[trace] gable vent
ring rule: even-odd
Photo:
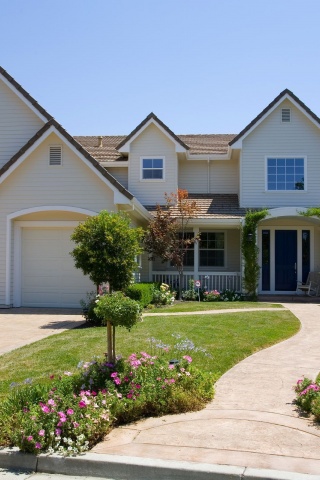
[[[289,108],[286,108],[282,109],[282,121],[283,123],[287,123],[291,121],[291,110]]]
[[[50,146],[49,153],[49,164],[50,166],[54,166],[61,165],[62,163],[62,147],[60,146]]]

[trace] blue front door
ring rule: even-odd
[[[292,291],[296,290],[297,276],[297,230],[275,230],[275,291]]]

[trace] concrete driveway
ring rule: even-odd
[[[34,342],[54,334],[60,333],[65,330],[71,329],[82,324],[84,321],[80,310],[72,309],[36,308],[13,308],[11,309],[0,309],[0,329],[1,333],[0,340],[0,355],[20,347]]]

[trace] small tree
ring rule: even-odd
[[[175,266],[179,274],[179,296],[181,296],[183,281],[184,259],[189,247],[199,240],[199,235],[195,235],[187,230],[189,221],[197,215],[198,210],[196,202],[188,199],[188,191],[180,189],[175,193],[165,194],[165,207],[157,205],[155,217],[150,221],[143,241],[144,248],[149,254],[149,260],[153,260],[158,257],[164,262],[169,261]]]
[[[76,246],[71,253],[74,259],[76,268],[81,269],[85,275],[89,277],[96,286],[98,293],[99,285],[108,282],[110,287],[110,293],[114,290],[121,290],[127,287],[132,281],[134,271],[137,267],[136,256],[141,253],[140,243],[142,236],[142,230],[139,228],[130,228],[130,218],[122,213],[112,213],[105,211],[101,211],[97,216],[91,217],[76,227],[71,237]],[[115,325],[113,325],[113,335],[111,322],[108,318],[107,325],[108,359],[112,359],[113,345],[115,337]]]

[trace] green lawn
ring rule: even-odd
[[[189,338],[196,346],[204,348],[211,356],[206,356],[200,352],[189,351],[182,354],[189,353],[192,357],[195,365],[211,372],[222,374],[238,362],[256,351],[271,345],[291,336],[299,330],[301,324],[291,312],[279,309],[273,311],[255,311],[249,312],[179,316],[150,316],[146,318],[129,332],[122,328],[117,328],[117,353],[127,356],[133,352],[146,351],[154,354],[160,351],[149,341],[151,337],[171,345],[178,341],[171,334],[180,334],[183,339]],[[80,360],[91,360],[94,355],[102,356],[106,348],[106,327],[101,327],[70,330],[47,338],[24,347],[0,356],[0,395],[4,396],[8,390],[11,382],[21,382],[27,378],[31,378],[35,381],[46,382],[51,374],[57,374],[67,371],[75,371]],[[174,358],[178,356],[177,352],[170,350],[169,357]]]
[[[237,302],[207,302],[187,301],[182,302],[175,302],[174,305],[163,306],[144,311],[145,314],[149,313],[174,312],[182,312],[214,310],[227,309],[237,309],[260,308],[284,308],[279,304],[272,304],[260,302],[243,302],[245,301]]]

